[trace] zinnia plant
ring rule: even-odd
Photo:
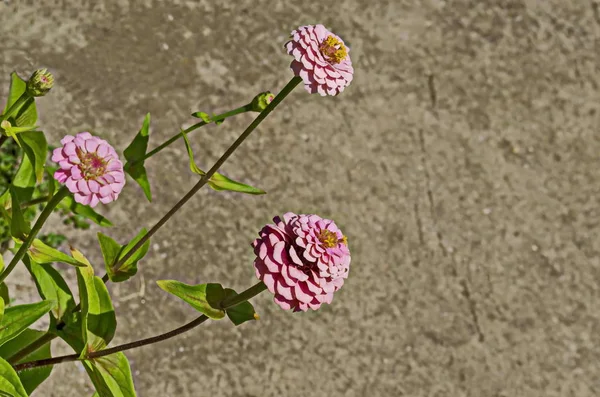
[[[146,115],[141,128],[121,154],[107,141],[86,131],[64,136],[59,145],[51,147],[37,124],[36,102],[51,92],[55,82],[52,74],[45,69],[36,70],[27,81],[12,73],[8,100],[0,118],[0,159],[3,187],[0,197],[1,220],[5,239],[0,242],[13,252],[9,263],[0,262],[0,396],[26,397],[43,383],[55,365],[72,361],[81,361],[99,397],[136,395],[129,364],[124,351],[156,343],[190,331],[207,321],[227,318],[236,326],[259,318],[249,299],[264,291],[269,291],[279,308],[296,312],[319,309],[324,303],[331,304],[334,296],[349,275],[351,258],[347,239],[334,221],[315,214],[299,215],[289,212],[265,225],[252,245],[255,256],[253,264],[258,283],[239,293],[216,282],[190,285],[174,280],[156,280],[160,288],[184,301],[199,313],[197,318],[168,332],[115,346],[111,345],[117,326],[116,313],[106,284],[125,282],[134,277],[155,233],[167,222],[205,185],[215,190],[260,195],[265,191],[220,174],[218,170],[271,112],[301,83],[309,93],[336,96],[352,82],[353,70],[348,47],[341,38],[318,24],[295,29],[285,47],[293,59],[290,66],[294,76],[277,95],[267,91],[259,93],[245,105],[218,115],[196,112],[191,115],[200,121],[150,149],[150,114]],[[51,214],[61,215],[66,226],[85,227],[88,221],[109,228],[113,223],[93,210],[99,205],[109,205],[119,198],[127,178],[138,184],[148,201],[152,199],[151,184],[144,163],[180,139],[187,149],[190,171],[198,175],[198,181],[155,225],[141,230],[127,242],[118,242],[103,232],[98,233],[98,245],[104,261],[104,276],[97,276],[98,267],[87,259],[85,253],[71,246],[67,253],[59,249],[65,237],[55,233],[40,234]],[[246,112],[256,112],[257,116],[209,170],[204,171],[196,164],[189,140],[192,132],[209,123],[221,124],[225,119]],[[28,304],[14,305],[5,281],[19,264],[26,267],[36,285],[41,300]],[[77,275],[78,291],[71,291],[56,263],[66,264]],[[74,349],[72,354],[52,357],[50,345],[58,337]],[[43,316],[49,316],[49,329],[42,331],[30,327]]]

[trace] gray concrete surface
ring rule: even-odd
[[[280,310],[265,293],[254,300],[262,320],[236,328],[225,322],[208,324],[183,337],[128,353],[139,396],[402,396],[543,397],[600,395],[599,231],[600,105],[600,3],[596,0],[437,0],[241,1],[17,1],[0,2],[0,95],[5,96],[10,70],[26,75],[41,65],[55,72],[57,88],[39,103],[42,127],[56,142],[62,135],[88,129],[107,137],[122,151],[139,128],[145,112],[152,112],[152,144],[157,144],[188,122],[190,111],[221,112],[244,103],[260,90],[280,90],[291,76],[282,46],[290,30],[301,24],[323,23],[350,42],[356,71],[354,83],[338,98],[311,96],[298,88],[223,167],[224,174],[265,188],[269,195],[254,198],[202,190],[154,239],[152,249],[134,282],[109,287],[118,305],[118,343],[163,332],[194,317],[192,309],[159,290],[154,280],[172,278],[187,282],[217,281],[240,290],[254,282],[249,244],[257,230],[274,215],[287,211],[314,212],[336,219],[349,238],[353,259],[350,279],[331,304],[317,313],[293,314]],[[122,199],[104,210],[118,225],[109,233],[123,242],[143,226],[151,226],[193,183],[182,143],[147,163],[156,199],[153,206],[145,205],[141,190],[129,182]],[[199,163],[208,168],[252,119],[245,114],[218,127],[211,126],[191,136]],[[90,396],[91,388],[80,367],[71,363],[57,367],[36,396]],[[71,235],[70,242],[85,251],[102,270],[93,231]],[[32,291],[24,274],[9,279],[26,297]]]

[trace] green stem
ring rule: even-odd
[[[23,257],[29,248],[31,244],[41,229],[43,225],[55,208],[69,192],[67,188],[64,186],[60,189],[59,189],[45,207],[34,225],[31,231],[5,270],[0,275],[0,282],[4,281],[16,266],[17,264]]]
[[[135,161],[130,165],[132,165],[145,160],[156,154],[182,137],[181,132],[179,132],[157,147],[151,151],[147,153],[141,158]],[[251,103],[225,113],[215,116],[210,119],[213,121],[220,121],[224,120],[229,117],[242,113],[247,112],[252,110]],[[195,130],[203,126],[208,124],[204,120],[189,127],[182,132],[186,133],[186,134]]]
[[[102,350],[90,353],[85,359],[93,359],[155,343],[169,339],[186,332],[194,328],[207,321],[209,317],[202,315],[192,321],[180,327],[166,333],[152,337],[128,343]],[[80,360],[80,354],[72,354],[46,359],[40,360],[14,365],[15,372],[43,366],[53,365]],[[267,289],[264,283],[260,282],[253,286],[238,295],[229,302],[225,301],[222,305],[223,309],[227,309],[246,301]]]
[[[1,122],[9,118],[15,110],[22,106],[27,100],[31,98],[29,94],[28,96],[26,90],[11,106],[4,114],[0,116],[0,122]]]
[[[259,282],[241,293],[228,300],[227,299],[222,302],[221,306],[224,310],[235,306],[250,299],[267,289],[267,286],[263,282]]]
[[[49,332],[47,332],[29,345],[25,346],[24,348],[18,351],[6,360],[13,365],[17,363],[46,344],[53,340],[57,336]]]
[[[193,196],[204,186],[221,166],[255,129],[283,100],[302,80],[300,77],[294,77],[273,100],[255,119],[230,147],[226,151],[192,189],[147,232],[114,266],[115,272],[124,263],[136,253],[150,238],[154,234]],[[107,274],[102,278],[105,282],[109,279]]]
[[[52,197],[50,196],[43,196],[31,200],[27,202],[21,204],[21,208],[26,208],[34,205],[43,203],[47,201]]]

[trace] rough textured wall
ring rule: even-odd
[[[175,133],[193,111],[222,112],[246,103],[258,91],[281,89],[291,76],[282,46],[290,30],[301,24],[323,23],[350,42],[356,73],[354,83],[338,98],[321,98],[297,89],[222,168],[225,174],[268,190],[266,197],[248,197],[202,190],[156,237],[137,278],[128,284],[110,285],[120,323],[116,343],[161,333],[194,317],[193,310],[160,290],[153,281],[172,278],[191,283],[217,281],[240,290],[254,282],[249,243],[260,226],[283,211],[314,212],[335,219],[349,237],[353,257],[351,277],[329,306],[316,313],[294,314],[281,311],[265,293],[254,300],[262,320],[236,328],[224,322],[206,324],[186,336],[128,353],[139,396],[471,396],[475,397],[600,396],[599,270],[600,68],[600,3],[596,0],[437,0],[241,1],[14,1],[0,2],[0,95],[6,95],[10,71],[17,70],[24,76],[40,65],[55,72],[57,88],[39,102],[42,128],[56,141],[65,133],[92,130],[124,149],[148,112],[152,114],[152,146]],[[183,145],[178,143],[147,163],[155,196],[154,207],[146,206],[140,188],[129,182],[121,199],[104,212],[118,225],[109,233],[124,242],[144,226],[150,226],[194,184],[195,176],[189,173]],[[253,118],[248,114],[192,134],[198,162],[208,168]],[[58,367],[37,396],[92,395],[81,367],[71,363]],[[100,268],[101,258],[93,230],[72,234],[70,242],[86,252]],[[30,283],[23,271],[8,279],[28,299],[34,299]]]

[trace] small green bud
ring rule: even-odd
[[[28,94],[35,97],[43,96],[48,93],[53,86],[54,80],[54,76],[45,69],[39,69],[35,71],[27,82],[26,89]]]
[[[257,95],[253,100],[251,104],[252,108],[253,111],[260,112],[264,110],[273,100],[275,98],[274,94],[268,91],[267,91]]]

